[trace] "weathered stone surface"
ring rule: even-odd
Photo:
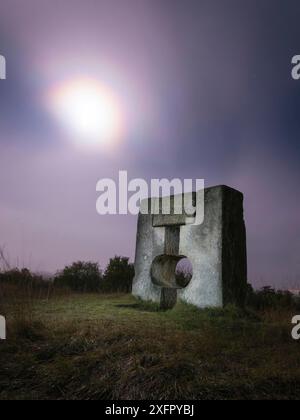
[[[221,307],[228,303],[243,304],[246,290],[247,280],[246,234],[243,214],[243,194],[226,186],[212,187],[204,190],[205,203],[205,210],[204,223],[200,225],[192,225],[190,217],[184,225],[180,217],[171,224],[170,216],[162,215],[160,219],[156,216],[140,214],[138,223],[137,242],[135,264],[136,275],[133,284],[133,294],[142,299],[161,303],[161,307],[169,308],[176,303],[176,294],[179,299],[201,308],[210,307]],[[184,256],[189,258],[193,266],[193,276],[186,288],[181,288],[176,282],[175,274],[176,264]]]

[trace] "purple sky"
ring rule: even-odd
[[[254,285],[300,286],[300,218],[299,179],[300,83],[291,79],[291,58],[300,53],[299,0],[187,0],[0,0],[0,53],[6,56],[8,80],[0,82],[0,244],[5,245],[12,263],[29,266],[34,270],[55,271],[78,259],[99,261],[104,267],[109,257],[119,254],[134,257],[136,218],[132,216],[98,216],[95,209],[97,180],[101,178],[116,178],[119,170],[128,170],[130,178],[205,178],[207,186],[227,184],[244,192],[248,235],[249,279]],[[126,129],[118,147],[109,153],[100,149],[93,153],[79,149],[67,138],[45,106],[44,94],[53,86],[78,76],[90,76],[111,87],[123,103],[126,117]]]

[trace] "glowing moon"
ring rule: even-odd
[[[120,137],[123,123],[122,118],[122,112],[120,102],[110,89],[94,79],[77,79],[63,84],[53,89],[50,94],[50,104],[52,111],[63,125],[79,140],[83,142],[102,143],[112,142]]]

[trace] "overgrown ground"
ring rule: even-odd
[[[291,312],[271,312],[265,313],[241,312],[233,307],[222,310],[209,310],[201,311],[181,303],[172,311],[162,312],[154,305],[141,303],[129,295],[114,296],[92,295],[70,295],[32,302],[30,308],[14,305],[2,308],[8,319],[8,340],[0,343],[0,399],[249,399],[298,399],[300,395],[300,343],[291,339]]]

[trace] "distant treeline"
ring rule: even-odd
[[[269,286],[264,287],[259,290],[254,290],[251,285],[248,285],[248,291],[247,295],[246,306],[253,308],[260,311],[279,308],[286,309],[300,309],[300,296],[296,296],[288,291],[276,290]]]
[[[32,273],[29,269],[25,268],[21,269],[16,268],[12,269],[8,269],[4,271],[0,271],[0,284],[9,284],[13,286],[17,286],[21,288],[48,288],[50,281],[45,281],[43,277],[39,275]]]
[[[57,274],[54,280],[54,286],[65,287],[77,292],[103,292],[108,293],[113,292],[130,293],[132,288],[132,283],[134,275],[134,266],[129,262],[129,258],[116,256],[110,260],[108,266],[104,272],[100,269],[99,264],[90,262],[77,262],[67,267],[61,272]]]
[[[132,288],[132,283],[134,275],[134,266],[129,262],[129,258],[117,256],[111,259],[105,271],[102,271],[98,263],[78,261],[66,267],[55,275],[52,279],[44,279],[42,276],[32,273],[27,269],[11,269],[0,272],[0,285],[7,284],[12,286],[16,286],[21,289],[40,290],[47,290],[60,288],[82,293],[100,292],[107,293],[130,293]]]
[[[51,279],[44,279],[42,276],[32,273],[27,269],[11,269],[4,271],[0,271],[0,286],[4,285],[31,292],[38,296],[43,296],[46,291],[49,296],[53,290],[67,290],[80,293],[131,293],[134,274],[134,266],[129,262],[129,258],[117,256],[110,260],[106,270],[102,271],[98,263],[90,262],[76,262],[60,271]],[[260,311],[279,308],[286,309],[300,309],[300,298],[287,291],[276,290],[271,287],[265,287],[260,290],[254,290],[250,284],[248,287],[246,306],[254,309]]]

